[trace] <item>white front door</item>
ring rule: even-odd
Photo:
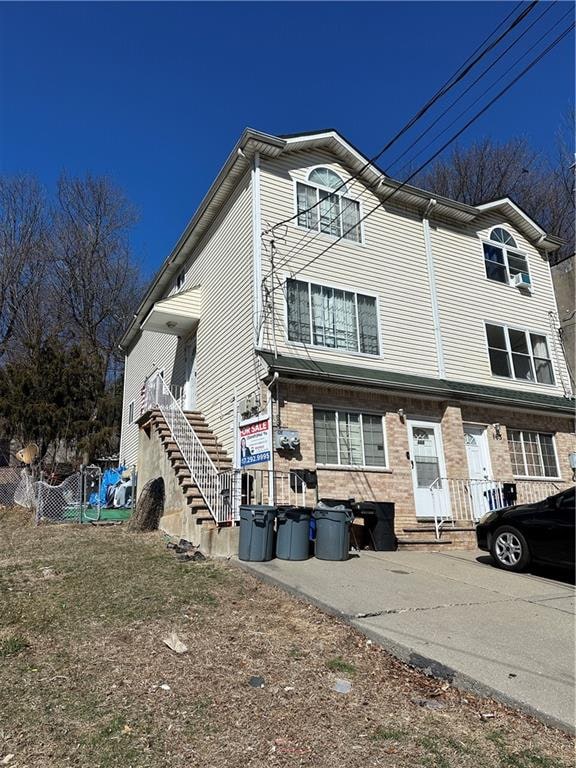
[[[447,486],[442,479],[446,477],[440,423],[436,422],[419,420],[407,420],[413,483],[416,512],[416,516],[428,518],[440,513],[446,518],[450,513],[450,504]]]
[[[186,378],[184,386],[183,399],[183,409],[189,411],[196,409],[197,374],[196,359],[196,342],[195,340],[186,345],[185,352],[185,374]]]
[[[489,480],[491,472],[487,440],[485,427],[469,425],[464,425],[464,441],[466,450],[470,482],[469,486],[473,517],[478,520],[489,508],[489,495],[492,491],[491,484]]]

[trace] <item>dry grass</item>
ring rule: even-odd
[[[573,765],[572,739],[495,703],[463,695],[399,663],[343,623],[221,563],[177,563],[158,534],[132,535],[124,529],[71,526],[33,528],[22,512],[11,511],[0,520],[0,760],[12,753],[11,767],[160,768],[164,766],[249,767],[274,766],[440,768],[559,768]],[[189,645],[189,653],[176,656],[161,641],[172,630]],[[338,676],[352,682],[352,692],[342,695],[332,689]],[[439,701],[439,709],[424,708],[412,699]],[[251,676],[264,677],[263,689],[249,686]],[[481,713],[496,715],[483,721]]]

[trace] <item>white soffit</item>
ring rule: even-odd
[[[153,306],[140,327],[142,331],[149,331],[181,336],[191,332],[200,319],[201,293],[200,287],[196,287],[157,302]]]

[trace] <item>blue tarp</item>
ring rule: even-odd
[[[107,469],[104,473],[102,477],[101,485],[99,494],[94,493],[89,498],[89,504],[92,506],[97,506],[98,504],[102,507],[106,507],[107,496],[109,488],[115,486],[120,482],[122,474],[126,469],[125,465],[114,469]]]

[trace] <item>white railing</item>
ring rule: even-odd
[[[231,506],[227,499],[226,487],[223,483],[224,479],[216,467],[188,420],[181,407],[159,373],[155,373],[145,382],[144,403],[144,410],[159,409],[166,422],[172,436],[179,449],[195,483],[215,521],[220,524],[231,521]]]
[[[230,509],[231,519],[239,520],[239,505],[280,505],[306,507],[314,507],[317,501],[315,489],[309,488],[301,475],[296,472],[282,472],[274,470],[263,470],[251,468],[244,470],[239,469],[226,471],[220,474],[222,488],[222,492]]]
[[[437,478],[430,487],[432,503],[432,511],[435,523],[436,538],[439,539],[442,528],[448,526],[455,527],[459,522],[474,525],[487,512],[515,504],[523,504],[536,502],[561,491],[564,486],[563,482],[532,480],[514,481]]]

